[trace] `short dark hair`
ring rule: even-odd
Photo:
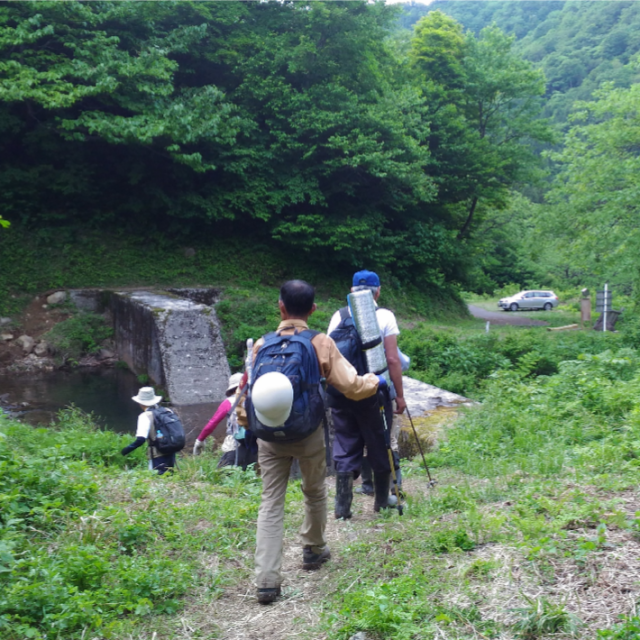
[[[305,281],[301,280],[291,280],[284,283],[280,290],[280,298],[283,303],[286,310],[290,315],[297,316],[303,316],[310,313],[314,304],[315,292],[314,287]]]

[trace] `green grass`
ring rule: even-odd
[[[640,353],[625,347],[564,361],[556,374],[532,377],[523,367],[507,369],[488,379],[483,404],[468,410],[428,459],[439,485],[427,490],[425,473],[418,461],[403,463],[407,501],[403,518],[394,513],[373,516],[370,498],[357,497],[353,522],[330,521],[333,560],[312,577],[289,570],[284,597],[270,615],[251,600],[252,555],[261,484],[253,472],[217,471],[213,456],[183,457],[176,475],[157,477],[147,472],[141,450],[124,459],[117,453],[128,438],[94,428],[90,419],[72,408],[63,413],[56,429],[31,429],[0,416],[0,634],[4,638],[139,638],[225,638],[243,619],[247,633],[275,633],[268,619],[277,621],[280,637],[346,640],[360,630],[373,639],[430,640],[438,636],[458,639],[516,637],[636,638],[637,619],[628,604],[637,587],[620,600],[601,578],[622,584],[627,571],[633,572],[640,549],[640,513],[635,512],[640,469]],[[301,520],[302,494],[296,481],[288,489],[285,524],[286,554],[298,554],[296,532]],[[602,614],[594,620],[584,614],[584,584],[600,595]],[[212,616],[210,610],[217,601],[228,616]],[[619,613],[628,617],[607,629],[606,616],[615,620]]]

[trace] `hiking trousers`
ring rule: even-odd
[[[326,547],[325,530],[327,517],[326,464],[323,428],[319,427],[316,431],[302,441],[294,443],[280,443],[258,440],[258,459],[262,476],[262,497],[258,516],[255,561],[256,588],[275,588],[280,586],[282,581],[281,572],[283,545],[285,496],[292,462],[294,458],[298,459],[302,476],[302,489],[304,496],[305,517],[300,532],[302,545],[311,547],[315,554]]]
[[[355,478],[359,477],[361,468],[365,445],[367,450],[367,457],[374,473],[391,473],[385,436],[384,422],[380,413],[380,401],[378,395],[358,402],[344,401],[338,405],[334,404],[331,409],[334,428],[333,459],[337,473],[353,473]],[[387,425],[391,428],[393,417],[393,407],[389,397],[386,393],[383,397],[383,404]]]

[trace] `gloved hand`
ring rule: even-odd
[[[378,386],[378,390],[382,390],[387,388],[387,382],[386,378],[382,375],[377,375],[377,377],[379,382]]]
[[[199,455],[201,454],[204,448],[204,441],[199,441],[201,440],[196,439],[194,444],[193,453],[194,456]]]

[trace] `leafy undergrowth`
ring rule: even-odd
[[[217,598],[227,584],[249,577],[246,563],[252,545],[259,495],[259,482],[254,473],[219,472],[212,457],[182,461],[179,473],[157,477],[146,470],[146,461],[140,449],[125,459],[118,453],[128,438],[94,428],[88,417],[74,409],[63,412],[55,429],[34,429],[0,416],[0,637],[6,640],[30,638],[127,638],[142,631],[173,638],[180,623],[179,613],[189,598],[204,601]]]
[[[361,630],[374,639],[489,638],[638,638],[635,605],[640,598],[640,498],[637,487],[640,476],[640,361],[635,350],[621,350],[561,363],[557,375],[530,378],[524,370],[503,371],[488,384],[484,405],[468,410],[439,449],[427,455],[440,484],[433,490],[426,489],[423,472],[414,462],[404,466],[410,492],[404,517],[390,515],[359,529],[343,550],[341,568],[332,570],[331,595],[323,605],[327,637],[342,640]]]
[[[151,638],[164,639],[302,637],[317,640],[346,640],[360,630],[371,640],[494,639],[638,638],[636,603],[640,598],[640,358],[635,350],[622,349],[562,362],[554,375],[531,377],[524,366],[503,371],[489,381],[482,405],[466,410],[441,447],[427,455],[439,485],[430,490],[418,461],[404,462],[406,513],[372,514],[370,497],[356,497],[354,518],[346,522],[329,519],[328,530],[333,560],[313,575],[298,571],[300,550],[295,532],[301,521],[302,494],[296,481],[289,486],[285,523],[285,583],[282,597],[273,607],[261,607],[253,600],[251,583],[252,557],[260,487],[254,472],[217,471],[213,456],[185,457],[177,474],[158,478],[146,472],[142,452],[125,461],[115,453],[122,447],[123,437],[93,429],[87,418],[69,409],[56,430],[38,430],[0,419],[0,486],[1,502],[0,636],[4,638]]]
[[[426,323],[419,323],[410,330],[402,332],[399,339],[400,348],[412,358],[410,376],[441,388],[476,399],[483,399],[488,383],[496,372],[512,370],[518,372],[525,371],[528,377],[546,376],[558,373],[561,362],[574,359],[584,353],[597,353],[611,348],[616,349],[626,345],[635,346],[628,335],[590,331],[548,332],[545,327],[526,328],[518,327],[498,327],[487,334],[481,329],[483,321],[445,328]]]

